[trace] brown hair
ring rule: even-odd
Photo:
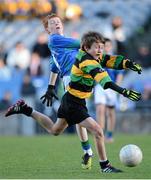
[[[84,50],[85,50],[85,47],[89,49],[92,45],[94,42],[99,42],[104,44],[105,43],[105,39],[104,38],[100,33],[92,31],[90,31],[86,33],[82,36],[81,45],[81,49]]]
[[[111,42],[112,43],[111,39],[107,38],[105,38],[105,44],[107,42]]]
[[[48,27],[48,20],[53,18],[57,17],[61,19],[57,14],[51,13],[53,14],[48,15],[42,19],[42,22],[45,29],[49,28]]]

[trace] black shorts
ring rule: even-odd
[[[72,95],[68,92],[66,92],[63,97],[61,101],[61,104],[58,110],[58,115],[57,113],[58,118],[65,118],[69,126],[80,123],[81,122],[87,118],[91,116],[88,114],[88,110],[86,106],[86,102],[85,99],[81,99],[76,97]]]

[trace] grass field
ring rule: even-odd
[[[58,137],[48,136],[24,137],[10,137],[0,136],[0,179],[7,179],[11,178],[18,179],[112,179],[110,178],[119,179],[125,178],[128,179],[147,179],[151,178],[151,139],[150,135],[120,135],[116,136],[116,141],[112,144],[107,144],[106,149],[107,147],[108,157],[113,165],[124,170],[124,173],[116,174],[103,174],[99,172],[99,168],[97,156],[93,144],[93,148],[95,155],[93,159],[93,166],[91,170],[81,170],[81,157],[82,153],[79,141],[76,135],[62,135]],[[143,161],[139,166],[131,168],[125,167],[120,163],[118,155],[121,147],[124,145],[131,143],[138,145],[142,149],[143,153]],[[91,143],[93,142],[92,137],[90,137]]]

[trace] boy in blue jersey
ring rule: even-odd
[[[55,84],[58,74],[60,75],[60,76],[63,80],[64,87],[66,88],[69,82],[70,78],[70,74],[71,68],[75,60],[75,58],[77,54],[80,47],[80,41],[72,38],[66,37],[65,37],[63,32],[64,30],[63,24],[59,16],[58,16],[54,14],[46,16],[43,20],[43,24],[46,31],[49,35],[48,40],[48,46],[51,52],[51,63],[52,63],[51,67],[50,78],[48,87],[47,91],[44,96],[42,96],[43,101],[41,102],[45,103],[45,101],[47,106],[51,106],[53,97],[57,98],[56,94],[54,90],[55,88]],[[78,125],[76,125],[76,128],[78,136],[79,136],[84,154],[82,158],[82,168],[85,169],[89,169],[91,168],[92,160],[92,154],[93,154],[90,143],[89,143],[87,131],[85,128],[81,127]]]
[[[105,118],[107,118],[107,127],[105,135],[106,135],[105,138],[106,142],[110,142],[109,143],[114,141],[113,136],[116,120],[115,108],[117,101],[117,93],[114,91],[110,89],[104,90],[98,83],[95,87],[94,92],[94,102],[96,106],[96,119],[100,125],[104,130],[105,126]],[[109,69],[105,68],[112,80],[114,82],[119,85],[120,85],[121,82],[123,78],[123,75],[124,71],[122,70],[116,71],[118,70],[113,69]],[[113,54],[112,49],[113,51],[113,45],[111,40],[106,38],[105,41],[104,49],[104,53],[111,55]]]

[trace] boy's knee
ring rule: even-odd
[[[102,128],[99,126],[97,126],[96,129],[95,133],[96,131],[96,138],[104,138],[104,134]]]
[[[54,136],[58,136],[60,134],[60,130],[58,129],[52,129],[52,133]]]

